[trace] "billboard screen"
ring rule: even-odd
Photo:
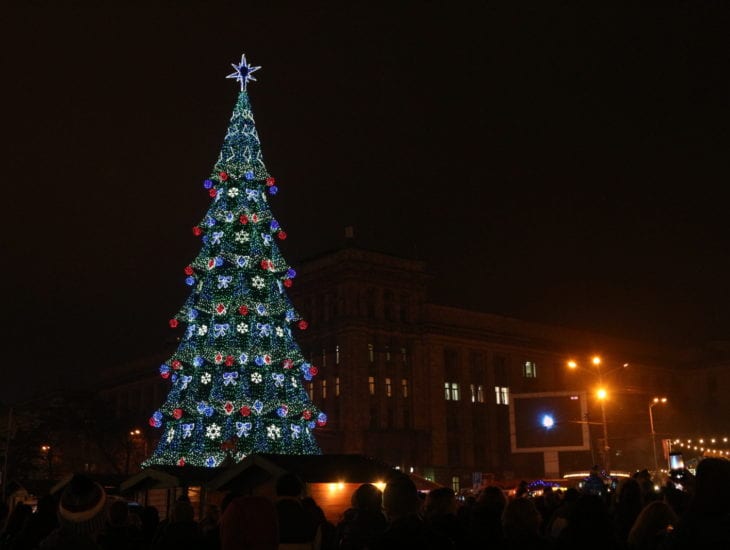
[[[562,392],[513,394],[509,404],[511,447],[512,452],[575,451],[589,450],[589,432],[586,420],[587,409],[585,392]]]

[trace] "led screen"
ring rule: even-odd
[[[532,452],[566,450],[587,450],[589,439],[586,418],[585,392],[548,392],[550,393],[512,394],[510,405],[510,424],[512,452]]]

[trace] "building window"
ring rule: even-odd
[[[409,394],[408,384],[408,380],[404,378],[401,382],[402,392],[403,398],[407,398]]]
[[[339,345],[336,345],[335,348],[335,358],[336,364],[338,364],[339,366],[340,360],[340,349]]]
[[[404,364],[407,362],[407,351],[405,347],[404,347],[401,348],[402,361]]]
[[[531,361],[526,361],[523,366],[523,376],[526,378],[537,378],[537,370],[536,363]]]
[[[460,477],[458,476],[452,476],[451,480],[452,484],[452,489],[455,493],[459,493],[460,489]]]
[[[322,356],[321,365],[324,367],[326,367],[326,350],[324,347],[322,350]]]
[[[476,388],[474,384],[470,384],[470,390],[471,402],[474,403],[476,402]]]
[[[459,401],[460,397],[459,392],[459,384],[456,382],[444,382],[445,397],[446,401]]]
[[[509,388],[500,386],[495,386],[495,393],[496,403],[499,405],[509,405]]]
[[[340,393],[340,379],[339,377],[335,377],[335,396],[338,397],[339,397]]]
[[[372,364],[374,361],[374,348],[373,344],[368,344],[368,354],[369,360]]]
[[[322,391],[322,399],[326,399],[327,397],[327,380],[323,379],[321,383],[322,383],[321,389]]]
[[[477,402],[480,403],[485,403],[484,386],[480,384],[478,385],[477,386]]]
[[[310,401],[312,401],[314,398],[314,384],[313,382],[309,382],[308,385],[308,393]]]
[[[370,395],[375,395],[375,378],[371,375],[368,379],[369,387],[369,391]]]
[[[385,350],[386,360],[387,361],[389,362],[391,359],[391,354],[389,346],[386,346]]]
[[[385,384],[386,396],[391,398],[392,394],[392,387],[391,378],[385,378]]]

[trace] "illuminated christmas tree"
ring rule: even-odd
[[[287,237],[268,206],[268,197],[277,195],[278,187],[265,168],[246,88],[258,67],[249,66],[244,55],[229,77],[240,81],[241,89],[213,175],[202,184],[213,200],[201,223],[192,229],[202,240],[201,252],[185,269],[186,281],[193,291],[169,325],[185,329],[176,352],[160,368],[160,375],[172,383],[166,402],[150,417],[150,425],[162,429],[159,445],[144,465],[190,465],[216,467],[228,459],[238,462],[251,453],[321,454],[312,430],[327,423],[326,415],[313,406],[304,384],[317,374],[317,368],[306,362],[291,330],[306,330],[307,324],[296,312],[286,293],[296,275],[280,253],[276,242]]]

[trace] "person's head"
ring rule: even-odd
[[[727,459],[709,457],[702,460],[698,465],[694,482],[694,494],[689,506],[693,514],[707,516],[723,516],[730,512],[730,497],[730,463]]]
[[[527,498],[515,498],[506,505],[502,517],[502,523],[505,537],[509,540],[517,540],[537,536],[539,533],[542,518],[533,501]]]
[[[241,550],[245,549],[264,550],[277,550],[279,536],[276,509],[270,500],[262,496],[237,496],[228,503],[221,517],[220,528],[221,550]]]
[[[427,515],[443,515],[454,514],[456,511],[456,500],[454,491],[447,487],[442,487],[431,490],[426,497],[425,509]]]
[[[107,497],[103,487],[86,476],[78,474],[73,476],[68,485],[64,489],[59,500],[58,514],[59,524],[63,530],[81,536],[95,536],[104,528],[107,518]]]
[[[628,535],[628,542],[631,547],[642,548],[649,548],[658,534],[677,524],[678,518],[670,506],[664,502],[660,501],[654,501],[645,506],[636,519]]]
[[[396,477],[387,483],[383,495],[383,507],[387,517],[390,521],[418,513],[421,504],[417,489],[413,481],[405,475],[401,475]]]
[[[175,503],[171,517],[171,522],[189,522],[194,521],[194,509],[190,502],[185,500],[180,500]]]
[[[496,486],[492,485],[484,488],[480,493],[477,499],[477,503],[478,505],[501,514],[507,503],[506,497],[502,489]]]
[[[351,504],[354,509],[366,510],[378,512],[382,509],[382,491],[372,484],[368,483],[364,483],[357,488],[353,493],[351,499]]]
[[[287,472],[279,476],[276,482],[275,491],[277,496],[292,497],[302,497],[304,486],[299,477],[292,473]]]

